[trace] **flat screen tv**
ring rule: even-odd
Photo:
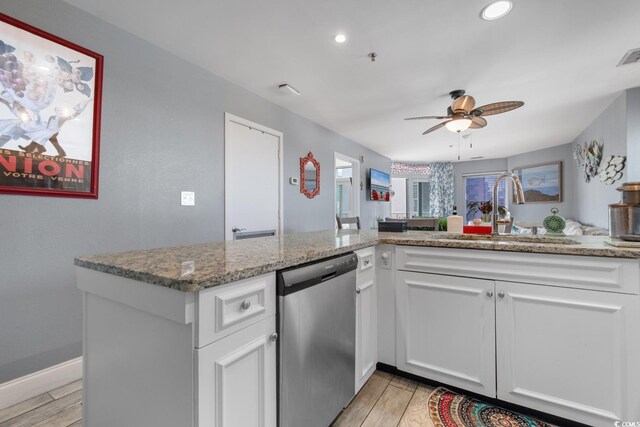
[[[369,180],[370,194],[370,200],[377,201],[390,201],[390,189],[391,183],[389,174],[384,172],[373,169],[370,169]]]

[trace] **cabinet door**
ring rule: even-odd
[[[639,305],[637,296],[591,291],[523,284],[496,282],[498,296],[496,304],[498,387],[498,398],[514,403],[591,425],[613,425],[614,420],[640,419],[640,406],[637,401],[638,367],[638,345]]]
[[[276,342],[270,339],[275,332],[275,316],[268,318],[196,351],[196,379],[198,391],[197,402],[198,427],[230,427],[243,426],[276,427]]]
[[[399,271],[396,273],[397,335],[397,361],[398,369],[495,398],[495,318],[494,281]]]
[[[357,285],[356,296],[356,392],[360,389],[376,369],[377,359],[377,301],[375,280],[372,278],[362,283]]]

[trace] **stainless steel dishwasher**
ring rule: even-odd
[[[327,427],[355,395],[355,303],[357,258],[354,253],[341,256],[302,266],[280,271],[277,275],[279,345],[278,350],[278,427]]]

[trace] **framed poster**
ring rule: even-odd
[[[98,198],[99,139],[103,57],[98,54],[0,13],[0,193],[65,197]]]
[[[562,202],[562,161],[523,167],[512,170],[520,179],[524,193],[526,203],[557,203]],[[515,192],[512,199],[515,204]]]

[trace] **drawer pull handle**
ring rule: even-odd
[[[244,310],[248,310],[250,308],[251,304],[252,303],[248,300],[244,300],[241,304],[241,309]]]
[[[505,293],[501,291],[501,292],[498,293],[498,297],[500,298],[504,298],[505,297]]]
[[[271,342],[276,342],[278,338],[278,334],[277,333],[273,333],[270,337],[271,338],[269,338]]]
[[[364,265],[367,266],[369,265],[370,261],[369,259],[365,259],[364,261]]]
[[[492,290],[491,292],[490,290],[486,292],[486,295],[489,297],[493,297],[494,294]]]

